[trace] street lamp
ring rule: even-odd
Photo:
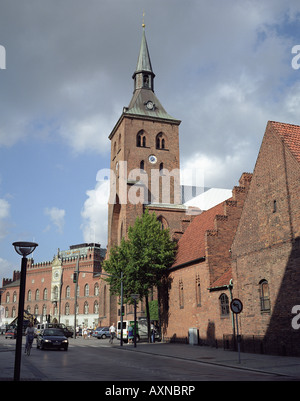
[[[11,245],[13,245],[17,253],[22,256],[21,271],[20,280],[19,303],[18,311],[17,330],[17,334],[15,355],[14,378],[15,382],[20,380],[21,351],[22,345],[23,317],[24,317],[24,299],[25,295],[26,275],[27,260],[27,256],[33,252],[38,245],[37,243],[29,242],[15,242]]]
[[[139,294],[131,294],[131,298],[133,298],[134,302],[134,347],[136,347],[136,342],[137,330],[136,313],[136,302],[139,297]]]

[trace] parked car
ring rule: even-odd
[[[58,328],[47,328],[42,331],[37,337],[37,348],[43,349],[48,348],[52,349],[59,348],[57,349],[63,348],[66,352],[68,349],[68,340],[66,336],[65,337],[64,332],[62,329]]]
[[[16,338],[16,330],[13,328],[9,328],[5,333],[5,338],[9,338],[14,339]]]
[[[99,327],[94,331],[93,336],[98,338],[99,339],[103,339],[109,337],[110,337],[109,328],[110,327]]]

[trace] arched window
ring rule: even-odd
[[[229,301],[228,297],[224,292],[219,298],[220,306],[220,310],[221,316],[228,316],[229,314]]]
[[[27,296],[27,300],[30,301],[31,301],[32,294],[31,290],[28,290]]]
[[[259,284],[260,286],[260,299],[261,311],[264,312],[270,312],[270,302],[269,289],[269,285],[267,280],[263,279],[264,280],[261,280]]]
[[[196,304],[197,306],[201,306],[201,290],[200,281],[200,277],[197,273],[196,280]]]
[[[168,223],[166,219],[162,216],[160,216],[156,219],[159,221],[161,225],[161,229],[167,229],[168,227]]]
[[[7,292],[6,297],[6,303],[9,303],[10,301],[10,294],[11,293]]]
[[[84,288],[84,296],[89,296],[89,286],[87,283]]]
[[[144,172],[144,161],[143,159],[140,163],[140,170],[143,170]]]
[[[46,287],[43,292],[43,300],[47,300],[48,295],[48,291]]]
[[[179,305],[180,309],[183,309],[184,307],[184,300],[183,285],[183,281],[181,280],[179,280]]]
[[[97,301],[95,301],[94,304],[94,309],[93,313],[96,314],[100,313],[99,312],[99,305]]]
[[[66,303],[65,308],[65,315],[70,315],[70,308],[69,303]]]
[[[54,300],[58,300],[58,293],[59,295],[58,291],[58,287],[56,285],[53,289],[53,298]]]
[[[84,304],[84,313],[85,315],[89,314],[89,306],[87,300]]]
[[[146,147],[146,136],[144,131],[142,130],[138,132],[137,137],[137,147]]]
[[[35,300],[39,300],[40,296],[40,292],[38,288],[35,293]]]
[[[165,136],[161,131],[158,135],[157,133],[156,140],[156,149],[165,149],[166,147],[166,140]]]
[[[94,287],[94,295],[97,296],[99,295],[99,285],[97,282]]]

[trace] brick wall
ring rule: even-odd
[[[292,341],[296,334],[291,325],[292,316],[291,311],[293,306],[300,303],[299,293],[300,283],[299,267],[300,263],[299,237],[300,217],[299,213],[300,209],[299,187],[300,179],[300,165],[291,153],[289,148],[274,128],[272,123],[268,123],[256,164],[251,184],[235,239],[232,248],[234,285],[234,295],[242,300],[245,309],[240,316],[241,333],[245,335],[261,335],[278,353],[300,354],[298,342]],[[261,290],[263,279],[268,282],[268,294],[270,310],[261,310]]]

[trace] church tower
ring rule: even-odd
[[[158,99],[154,91],[154,81],[155,75],[152,68],[145,32],[145,27],[143,23],[142,39],[136,67],[132,77],[134,84],[133,96],[128,106],[123,108],[123,112],[109,136],[111,143],[111,183],[108,216],[108,252],[111,246],[119,244],[122,237],[126,235],[129,226],[134,224],[136,217],[142,215],[146,207],[150,209],[156,207],[163,208],[170,207],[174,209],[175,205],[180,205],[179,142],[179,129],[180,121],[174,118],[168,114]],[[167,219],[161,216],[162,224],[167,224]]]

